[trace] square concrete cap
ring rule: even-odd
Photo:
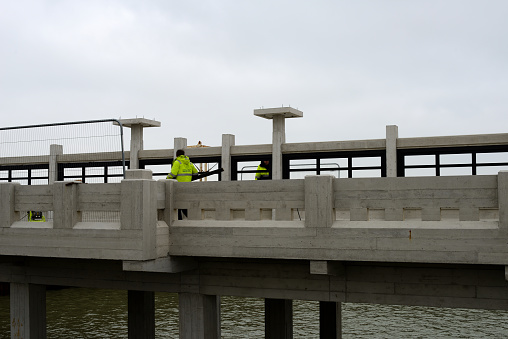
[[[119,120],[121,123],[123,127],[131,127],[134,125],[140,125],[143,127],[159,127],[162,125],[159,121],[142,118],[134,118],[132,119],[121,119]],[[114,124],[118,124],[115,121]]]
[[[275,115],[276,116],[280,116],[281,115],[285,118],[296,118],[303,117],[303,112],[300,111],[296,109],[289,107],[279,107],[277,108],[255,109],[254,111],[254,115],[267,119],[273,119]]]

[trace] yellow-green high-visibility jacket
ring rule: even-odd
[[[269,173],[268,169],[260,165],[259,165],[257,169],[258,172],[255,175],[255,180],[259,180],[268,179],[269,177]]]
[[[174,179],[176,178],[178,182],[192,182],[192,174],[197,174],[198,172],[196,168],[190,161],[188,157],[184,155],[180,155],[180,156],[176,158],[172,165],[171,172],[168,174],[167,179]]]

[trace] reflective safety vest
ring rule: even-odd
[[[181,155],[175,159],[172,165],[171,172],[168,174],[167,179],[175,179],[179,182],[192,182],[192,174],[197,174],[198,172],[195,166],[191,163],[189,158],[185,155]]]
[[[259,165],[257,169],[258,172],[256,172],[255,179],[256,180],[270,179],[269,178],[269,171],[264,167],[260,165]]]

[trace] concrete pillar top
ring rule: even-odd
[[[291,107],[279,107],[277,108],[255,109],[254,111],[254,115],[267,119],[274,119],[274,117],[278,116],[282,116],[285,118],[296,118],[303,117],[303,112],[300,111]]]
[[[122,125],[122,126],[130,128],[134,126],[139,125],[142,127],[159,127],[161,126],[161,122],[154,120],[147,119],[143,118],[134,118],[132,119],[121,119],[119,120]]]

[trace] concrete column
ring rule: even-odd
[[[292,300],[282,299],[265,299],[265,339],[289,339],[293,338],[293,323]]]
[[[161,123],[157,121],[143,118],[136,118],[134,119],[121,119],[120,121],[123,127],[131,128],[130,158],[129,160],[130,162],[129,169],[139,169],[139,151],[143,150],[143,128],[150,127],[160,127]]]
[[[15,212],[15,189],[20,183],[6,183],[0,183],[0,201],[2,202],[0,205],[0,228],[5,228],[9,227],[16,221],[20,221],[19,212]]]
[[[296,109],[289,107],[278,107],[280,108],[254,109],[254,115],[267,119],[273,119],[272,149],[272,161],[271,165],[272,171],[272,180],[277,180],[282,179],[282,145],[286,142],[285,129],[285,119],[290,118],[303,117],[303,113]]]
[[[316,176],[315,174],[311,176],[306,176],[304,185],[305,187],[305,227],[320,227],[327,228],[331,227],[335,219],[334,210],[333,176],[325,175]]]
[[[143,128],[140,124],[135,124],[131,126],[131,132],[130,155],[130,164],[129,169],[139,169],[139,151],[143,149]]]
[[[235,146],[235,136],[231,134],[222,134],[222,145],[221,162],[221,166],[224,170],[221,176],[221,181],[231,181],[231,146]]]
[[[121,229],[132,230],[142,230],[143,235],[142,254],[142,260],[156,259],[156,238],[157,216],[157,182],[151,179],[153,173],[149,170],[127,170],[125,179],[121,181],[121,195],[120,212]]]
[[[148,291],[138,291],[128,290],[128,339],[148,339],[155,338],[155,293]]]
[[[397,177],[397,146],[398,130],[398,126],[394,125],[387,125],[386,128],[386,177]]]
[[[272,147],[272,180],[278,180],[282,179],[282,144],[284,144],[286,140],[285,133],[285,117],[282,115],[275,115],[273,118],[273,124]]]
[[[23,283],[10,283],[10,314],[11,338],[37,339],[42,338],[46,338],[46,289],[44,285],[39,285]]]
[[[174,146],[173,159],[176,159],[176,152],[180,149],[186,149],[187,147],[187,138],[177,137],[175,138],[174,139]]]
[[[53,228],[67,229],[71,229],[77,222],[81,221],[81,212],[77,210],[78,200],[78,186],[82,184],[79,182],[70,182],[58,181],[53,184]]]
[[[499,216],[499,227],[507,232],[508,228],[508,171],[499,171],[498,176],[498,194]]]
[[[342,338],[341,313],[341,302],[336,302],[320,301],[319,305],[320,317],[320,339],[338,339]]]
[[[206,295],[195,293],[179,293],[179,331],[181,339],[221,339],[220,313],[220,300],[219,296],[211,295]]]
[[[58,181],[58,165],[57,158],[58,156],[63,154],[63,146],[54,144],[50,146],[49,168],[49,183],[50,185]]]

